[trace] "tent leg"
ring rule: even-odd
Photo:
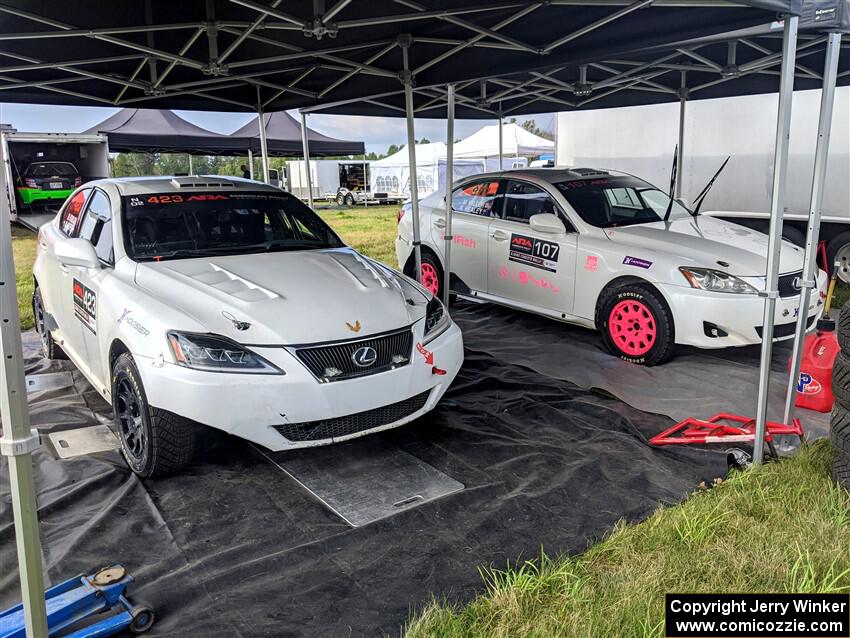
[[[0,439],[0,453],[8,458],[11,494],[26,636],[48,636],[39,530],[32,458],[31,453],[40,445],[38,433],[31,428],[28,412],[15,276],[12,247],[10,212],[6,180],[7,160],[4,143],[0,148],[0,238],[0,335],[0,410],[4,425],[3,435]]]
[[[309,145],[307,130],[306,113],[300,110],[301,120],[302,148],[304,158],[306,185],[307,183],[307,195],[308,205],[312,210],[314,206],[312,188],[312,183],[310,162]]]
[[[407,133],[407,142],[409,157],[409,174],[412,220],[413,240],[415,267],[414,277],[417,281],[421,281],[421,240],[418,193],[418,174],[416,162],[416,146],[414,122],[414,113],[412,79],[409,67],[408,52],[409,46],[402,46],[404,70],[404,87]]]
[[[764,297],[763,325],[753,462],[758,465],[763,461],[764,441],[766,430],[770,369],[773,345],[775,307],[778,294],[778,273],[784,203],[785,185],[787,173],[790,127],[798,22],[798,17],[786,15],[783,34],[782,60],[771,201],[769,238],[766,271],[765,290],[761,293]]]
[[[678,145],[678,154],[676,160],[677,166],[675,188],[675,197],[682,198],[683,194],[683,177],[684,173],[683,169],[684,149],[685,125],[686,104],[688,96],[688,91],[686,81],[686,71],[681,72],[681,86],[679,90],[680,104],[679,112]]]
[[[498,115],[499,119],[498,132],[498,169],[496,170],[503,171],[503,118],[501,110]]]
[[[364,201],[364,208],[368,208],[368,194],[371,190],[369,184],[367,174],[367,170],[366,155],[364,152],[362,165],[363,169],[363,179]]]
[[[252,151],[248,148],[247,154],[248,166],[250,179],[254,181],[254,163]]]
[[[193,167],[193,159],[191,154],[188,154],[188,169],[189,175],[193,175],[194,174]]]
[[[264,113],[260,100],[259,87],[257,87],[258,97],[258,121],[260,140],[263,180],[268,185],[270,181],[269,174],[269,163],[267,143],[266,129]]]
[[[447,143],[446,166],[446,182],[445,207],[446,213],[444,270],[443,297],[445,305],[449,307],[451,262],[451,253],[453,241],[452,228],[452,198],[453,176],[454,115],[455,107],[455,85],[450,83],[447,87]]]
[[[792,415],[800,369],[803,342],[805,337],[809,303],[812,289],[816,286],[816,261],[821,219],[821,214],[834,102],[838,62],[841,44],[841,33],[829,33],[828,38],[824,69],[818,132],[806,243],[805,249],[803,279],[791,363],[791,370],[787,387],[783,423],[789,423]]]

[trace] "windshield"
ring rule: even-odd
[[[27,171],[29,175],[36,176],[73,176],[77,175],[77,171],[73,164],[68,163],[48,162],[46,163],[36,163],[31,165]]]
[[[329,227],[311,210],[295,197],[287,193],[255,192],[195,192],[183,194],[173,192],[122,197],[124,243],[128,256],[137,261],[143,261],[294,250],[337,248],[344,245]]]
[[[587,223],[600,228],[607,228],[662,221],[670,201],[668,195],[642,180],[629,176],[611,176],[611,177],[569,181],[555,184],[559,190],[579,216]],[[674,201],[670,213],[670,219],[680,218],[689,214],[685,207]]]

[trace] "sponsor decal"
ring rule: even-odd
[[[97,294],[77,279],[73,279],[73,293],[74,313],[77,319],[81,321],[93,334],[96,334]]]
[[[646,269],[650,268],[653,262],[639,258],[634,257],[630,256],[626,256],[622,263],[626,265],[634,266]]]
[[[422,355],[424,359],[426,364],[432,365],[434,361],[433,353],[425,348],[421,343],[417,343],[416,348],[418,352]]]
[[[585,270],[592,271],[598,271],[598,256],[594,255],[587,255],[585,263]]]
[[[504,265],[499,268],[498,274],[501,279],[517,282],[523,285],[532,285],[537,288],[550,290],[554,294],[559,294],[560,290],[553,282],[548,280],[543,276],[536,276],[532,273],[524,271],[516,271]]]
[[[474,239],[465,237],[461,235],[454,235],[452,239],[453,244],[458,246],[475,249],[477,244]],[[441,236],[441,240],[445,241],[445,232]]]
[[[353,324],[346,322],[346,327],[353,332],[357,333],[362,329],[361,322],[358,320]]]
[[[148,329],[134,318],[131,316],[132,310],[125,308],[121,316],[118,318],[117,323],[120,327],[121,323],[125,323],[131,327],[143,336],[147,337],[150,333]]]
[[[524,235],[512,234],[509,249],[509,261],[520,263],[551,272],[557,272],[557,266],[560,248],[559,244],[542,240]]]
[[[269,193],[247,192],[231,193],[210,192],[206,193],[194,193],[190,195],[175,193],[152,194],[147,196],[131,196],[123,198],[128,206],[133,208],[154,206],[158,207],[164,205],[238,200],[291,201],[291,195],[284,193]]]
[[[820,393],[822,389],[822,384],[810,374],[805,372],[801,372],[799,382],[797,386],[797,392],[806,395],[812,395]]]

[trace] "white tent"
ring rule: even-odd
[[[409,155],[407,148],[403,147],[399,151],[387,157],[370,162],[370,188],[373,193],[383,192],[399,193],[409,197],[410,191],[410,178]],[[441,142],[416,144],[417,185],[419,197],[423,197],[445,186],[446,162],[446,145]],[[471,175],[486,171],[484,160],[480,157],[455,160],[453,164],[453,181]]]
[[[554,142],[535,135],[515,123],[503,124],[502,139],[502,152],[505,159],[536,156],[549,153],[554,153],[555,147]],[[499,152],[499,124],[483,127],[473,134],[454,145],[453,157],[458,158],[498,158]]]

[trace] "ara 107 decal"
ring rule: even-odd
[[[560,248],[559,244],[542,240],[536,238],[518,234],[512,234],[509,251],[509,260],[552,272],[557,272],[557,266]]]

